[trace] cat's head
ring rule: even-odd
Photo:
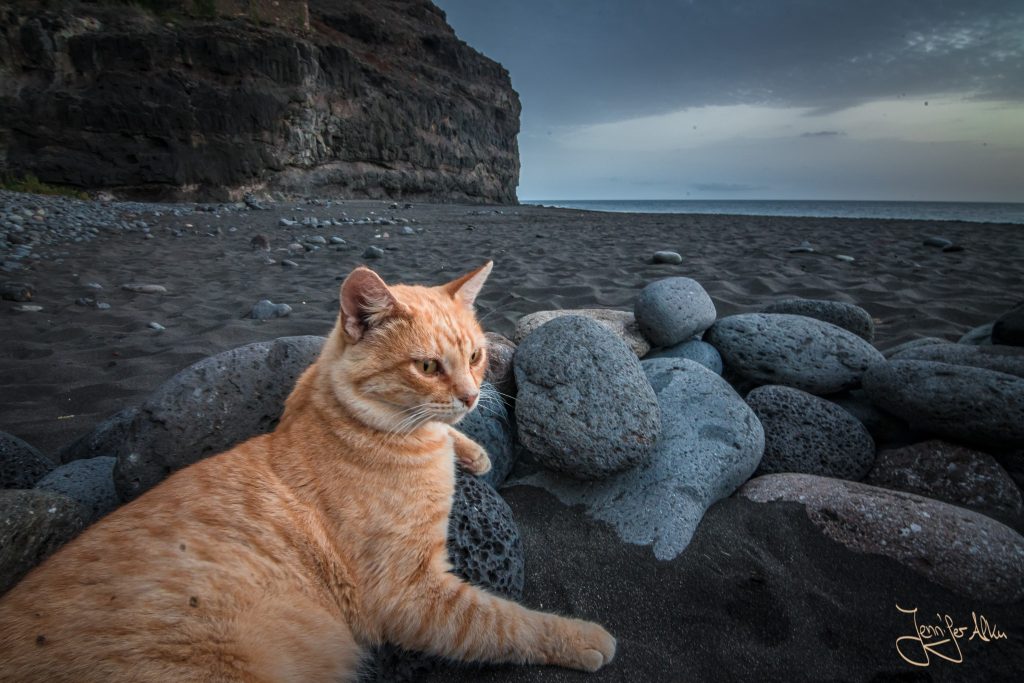
[[[341,286],[339,319],[328,345],[335,346],[334,358],[328,359],[335,396],[366,425],[386,431],[408,431],[431,419],[454,424],[476,407],[480,399],[480,390],[487,364],[485,336],[474,314],[474,302],[492,268],[492,261],[473,271],[442,286],[387,285],[374,271],[362,266],[352,271]]]

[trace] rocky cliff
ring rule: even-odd
[[[153,198],[236,198],[245,192],[267,190],[344,196],[515,202],[519,168],[517,145],[520,105],[505,68],[459,41],[440,10],[426,0],[282,0],[264,6],[293,5],[285,17],[262,17],[257,1],[244,13],[245,0],[185,3],[165,0],[160,12],[109,2],[8,2],[0,12],[0,174],[34,174],[46,182]],[[210,8],[207,13],[189,11],[189,4]]]

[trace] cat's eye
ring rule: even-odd
[[[425,375],[435,375],[439,370],[439,365],[437,361],[432,359],[424,360],[418,361],[419,370]]]
[[[482,357],[482,353],[480,349],[475,349],[470,357],[470,363],[474,365],[480,361]]]

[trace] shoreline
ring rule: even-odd
[[[416,204],[407,210],[384,200],[268,202],[268,210],[188,210],[196,205],[164,205],[161,217],[139,211],[139,203],[124,204],[148,229],[105,231],[82,243],[33,246],[17,271],[0,273],[0,280],[32,283],[39,312],[15,312],[18,302],[0,302],[6,329],[0,340],[0,383],[6,395],[0,427],[51,455],[117,411],[138,404],[158,385],[198,359],[244,344],[288,335],[326,334],[335,320],[339,282],[355,265],[368,264],[390,282],[439,283],[493,259],[496,267],[478,302],[484,328],[510,336],[516,319],[533,311],[555,308],[611,308],[631,311],[635,295],[650,281],[679,274],[699,281],[710,294],[721,316],[758,310],[782,298],[828,298],[858,303],[877,321],[876,346],[883,349],[916,337],[935,336],[955,340],[969,329],[991,321],[1019,300],[1024,231],[1017,224],[703,214],[636,214],[543,208],[534,205]],[[253,304],[264,298],[293,307],[290,316],[261,322],[245,318]],[[681,266],[651,264],[650,257],[657,250],[675,250],[684,257]],[[951,253],[921,244],[926,235],[940,235],[965,248]],[[166,294],[139,294],[120,289],[126,282],[165,286]],[[249,241],[258,233],[270,238],[271,252],[253,251]],[[789,253],[805,239],[820,253]],[[370,244],[385,250],[382,259],[362,257]],[[90,298],[111,307],[104,311],[75,301]],[[302,219],[333,220],[330,226],[310,227]],[[287,249],[298,241],[317,248],[312,251]],[[382,219],[397,221],[385,225],[357,221]],[[343,215],[358,222],[332,224]],[[167,328],[161,332],[147,327],[151,321]],[[331,245],[330,237],[344,238],[346,244]],[[853,263],[836,260],[835,255],[852,256]],[[282,228],[281,218],[299,221]],[[285,258],[298,265],[283,268]]]

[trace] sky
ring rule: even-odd
[[[1024,202],[1024,0],[435,0],[460,38],[507,68],[522,101],[519,199],[800,199]]]

